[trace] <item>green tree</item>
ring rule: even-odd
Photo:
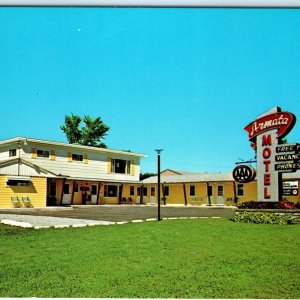
[[[150,177],[158,175],[155,173],[141,173],[140,176],[140,180],[143,180]]]
[[[82,133],[80,129],[79,128],[80,122],[81,124],[81,119],[79,116],[75,115],[72,112],[71,116],[65,115],[65,124],[59,127],[65,132],[67,139],[70,144],[79,143],[79,145],[82,138]]]
[[[100,117],[98,117],[95,119],[87,115],[82,118],[72,113],[71,116],[65,115],[65,124],[60,127],[66,135],[68,142],[72,144],[77,143],[82,145],[95,147],[106,148],[105,143],[101,141],[107,135],[107,131],[111,128],[104,123]],[[86,125],[82,127],[79,127],[82,121]]]

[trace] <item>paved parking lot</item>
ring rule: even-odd
[[[83,206],[61,207],[34,208],[0,209],[0,218],[2,213],[3,214],[42,216],[78,219],[87,220],[107,221],[116,222],[120,222],[136,220],[144,220],[153,218],[157,218],[157,206],[129,205],[102,205],[100,206]],[[200,207],[190,206],[186,207],[182,206],[161,206],[161,218],[184,217],[223,217],[227,218],[233,215],[235,208],[233,207]]]

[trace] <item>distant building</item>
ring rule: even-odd
[[[139,183],[140,167],[140,160],[144,155],[136,153],[71,144],[61,143],[21,137],[0,141],[0,208],[12,208],[12,196],[18,197],[21,203],[22,197],[27,196],[33,207],[43,207],[51,205],[92,204],[115,204],[120,203],[123,197],[131,197],[134,201],[137,191],[136,187]]]
[[[231,173],[193,173],[168,169],[161,172],[160,180],[162,185],[161,190],[164,200],[166,204],[197,205],[233,205],[246,201],[257,200],[257,184],[256,180],[252,182],[243,184],[235,182]],[[300,201],[299,191],[300,171],[292,173],[283,173],[283,186],[284,184],[283,196],[286,200],[291,201],[296,203]],[[152,176],[142,181],[146,195],[146,199],[151,203],[156,203],[157,176]]]

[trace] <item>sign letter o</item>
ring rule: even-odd
[[[264,148],[262,154],[264,159],[268,159],[271,155],[272,153],[271,148],[267,147],[268,148]]]

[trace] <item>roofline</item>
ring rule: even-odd
[[[117,150],[106,148],[102,148],[87,146],[76,144],[69,144],[61,142],[56,142],[45,140],[36,139],[24,137],[16,137],[14,138],[1,141],[0,140],[0,145],[11,144],[13,143],[22,141],[24,143],[25,141],[29,143],[49,144],[55,146],[64,147],[69,148],[82,149],[99,152],[104,153],[112,153],[116,154],[132,156],[138,157],[142,158],[147,156],[145,155],[140,153],[132,152]]]

